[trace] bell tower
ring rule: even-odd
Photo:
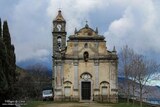
[[[62,96],[63,78],[63,67],[64,65],[63,58],[65,54],[66,48],[66,22],[62,15],[61,10],[60,11],[59,9],[58,14],[54,20],[53,21],[53,29],[52,33],[53,39],[53,54],[52,58],[53,64],[52,81],[52,85],[55,95],[54,94],[54,99],[56,99],[60,96]]]
[[[53,39],[53,57],[60,57],[60,53],[65,50],[66,44],[66,33],[67,35],[66,30],[66,22],[61,13],[61,9],[60,11],[59,9],[58,14],[54,20],[53,21],[53,33],[52,31]]]

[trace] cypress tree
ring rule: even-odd
[[[7,51],[7,53],[9,65],[10,71],[11,69],[10,73],[12,77],[12,82],[15,82],[15,74],[16,66],[15,62],[16,64],[14,49],[15,51],[14,45],[11,44],[11,39],[9,30],[8,26],[7,21],[4,21],[3,30],[3,40],[5,44]]]
[[[11,62],[12,72],[13,82],[17,81],[16,80],[16,57],[14,52],[15,50],[14,45],[11,45],[11,51],[10,49],[11,55]]]
[[[9,86],[8,82],[9,84],[8,74],[4,71],[6,71],[6,67],[5,69],[6,65],[6,54],[7,56],[6,50],[5,43],[4,45],[2,34],[1,19],[0,20],[0,105],[7,97],[7,95],[6,95],[9,90]]]
[[[4,70],[5,68],[5,74],[8,82],[9,90],[8,94],[10,98],[12,98],[14,89],[15,78],[16,74],[15,76],[16,67],[15,60],[14,45],[11,44],[11,39],[9,30],[8,26],[7,21],[4,21],[3,26],[3,42],[5,46],[4,45],[5,50],[4,51],[6,56],[5,59]]]
[[[0,19],[0,39],[2,37],[2,33],[1,22],[1,17]]]
[[[1,22],[1,18],[0,21],[0,83],[1,81],[0,85],[1,89],[0,90],[4,88],[6,86],[4,85],[2,84],[7,82],[8,82],[6,79],[7,75],[5,75],[5,70],[6,56],[6,51],[5,44],[3,42],[2,33]],[[5,84],[7,85],[9,83]]]
[[[11,44],[11,39],[9,30],[8,26],[7,21],[4,21],[3,26],[3,30],[1,27],[1,18],[0,21],[0,105],[2,102],[3,101],[7,99],[12,99],[14,95],[14,86],[16,75],[16,60],[14,51],[15,49],[14,50],[14,45]]]
[[[6,70],[7,63],[6,65],[6,52],[5,48],[6,50],[4,43],[2,42],[2,38],[0,38],[0,104],[6,99],[7,99],[9,95],[7,94],[9,91],[9,78],[7,73],[6,72],[7,68]]]
[[[11,77],[11,82],[15,82],[15,75],[16,65],[15,62],[16,64],[15,60],[15,56],[14,49],[15,51],[14,47],[15,46],[11,44],[11,39],[9,30],[8,26],[7,21],[4,21],[3,28],[3,42],[5,43],[7,54],[7,61],[9,65],[8,64],[9,69],[9,73]]]
[[[5,46],[6,50],[4,51],[6,51],[5,66],[5,73],[8,80],[9,85],[10,85],[12,80],[11,77],[11,65],[9,64],[10,60],[10,55],[11,57],[10,52],[11,46],[10,48],[11,44],[10,34],[9,31],[7,21],[4,21],[3,26],[3,42]]]
[[[3,26],[3,42],[4,42],[7,49],[8,50],[10,50],[11,44],[11,40],[8,26],[7,21],[4,21]]]

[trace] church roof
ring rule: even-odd
[[[86,24],[85,27],[84,27],[81,29],[76,33],[78,37],[79,36],[98,36],[96,32],[91,28],[90,28],[88,24]]]
[[[60,11],[59,9],[58,14],[54,20],[55,21],[65,21],[65,20],[62,15],[61,13],[61,9]]]
[[[70,40],[80,39],[79,40],[81,39],[82,40],[86,39],[85,40],[87,39],[88,40],[104,40],[104,36],[98,35],[98,31],[97,27],[96,30],[93,30],[92,27],[91,29],[87,23],[85,26],[86,27],[81,28],[78,32],[76,28],[75,30],[75,34],[70,36],[69,37]]]

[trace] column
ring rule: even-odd
[[[76,59],[74,62],[74,90],[78,90],[78,61]]]
[[[98,60],[95,60],[94,64],[95,68],[95,80],[94,85],[95,83],[94,87],[95,89],[99,89],[99,64]]]
[[[57,88],[60,88],[62,86],[62,82],[61,78],[62,74],[62,66],[61,62],[58,62],[56,68],[56,84]]]

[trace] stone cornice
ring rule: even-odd
[[[51,33],[54,34],[65,34],[66,36],[67,32],[63,32],[55,31]]]
[[[87,59],[90,60],[118,60],[118,56],[116,55],[107,55],[101,56],[103,55],[99,56],[91,56]],[[72,56],[74,55],[71,56],[67,55],[63,57],[53,57],[55,61],[56,60],[83,60],[85,59],[81,56],[77,57],[78,56]]]
[[[69,39],[70,40],[104,40],[106,38],[103,36],[95,36],[93,37],[94,36],[89,36],[85,37],[87,36],[82,37],[80,36],[81,37],[77,36],[72,36],[68,37]]]

